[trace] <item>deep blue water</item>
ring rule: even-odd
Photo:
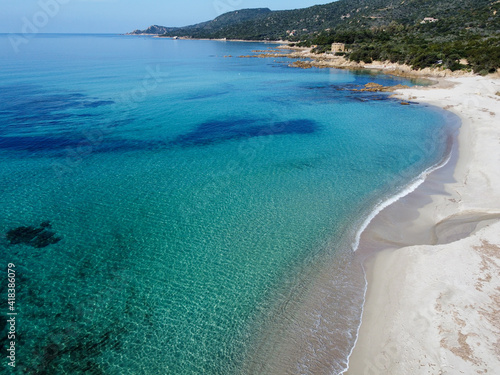
[[[320,373],[307,365],[318,353],[314,346],[327,339],[335,350],[324,353],[321,360],[332,374],[343,370],[359,321],[363,293],[362,272],[352,261],[352,243],[357,229],[378,202],[391,196],[445,156],[449,129],[442,112],[420,105],[403,106],[388,94],[352,92],[354,88],[372,81],[388,85],[407,82],[399,78],[330,69],[295,70],[284,60],[237,58],[269,44],[198,41],[103,35],[37,35],[15,53],[6,34],[0,37],[0,263],[17,265],[18,365],[11,373],[83,374],[221,374],[277,372],[290,365],[296,374]],[[316,328],[319,341],[295,343],[303,352],[290,358],[272,345],[292,331],[313,329],[297,312],[309,309],[311,316],[322,316]],[[334,302],[320,308],[302,303],[319,282],[315,277],[327,269]],[[5,314],[0,323],[2,346],[6,346]],[[266,356],[282,356],[273,365],[268,367]],[[335,327],[335,332],[320,329],[321,323]],[[2,298],[2,311],[6,310],[6,298]]]

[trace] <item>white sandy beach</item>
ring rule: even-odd
[[[436,87],[401,90],[397,93],[401,99],[431,104],[444,108],[458,115],[463,120],[458,139],[458,156],[445,167],[432,173],[417,190],[381,212],[362,235],[359,251],[361,257],[377,253],[367,261],[368,292],[358,340],[350,359],[348,375],[377,374],[500,374],[500,95],[500,79],[474,76],[442,79]]]

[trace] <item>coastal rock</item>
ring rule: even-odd
[[[383,86],[383,85],[371,82],[365,85],[365,88],[369,89],[372,88],[382,88]]]
[[[363,89],[353,89],[353,91],[364,92],[392,92],[399,89],[404,89],[409,88],[409,86],[400,84],[393,86],[385,86],[376,83],[370,82],[365,85]]]
[[[453,77],[474,76],[474,72],[461,70],[453,71],[441,68],[428,68],[417,70],[408,65],[396,63],[392,63],[388,61],[374,61],[371,63],[358,62],[349,60],[343,56],[339,56],[329,53],[316,54],[312,52],[312,47],[301,47],[281,45],[273,49],[266,50],[266,54],[259,50],[254,51],[255,55],[251,56],[239,56],[242,57],[286,57],[296,59],[312,59],[307,61],[298,62],[288,65],[291,67],[306,68],[310,67],[325,68],[331,68],[357,70],[362,70],[367,69],[381,71],[386,74],[408,78]],[[394,89],[404,88],[397,84]],[[285,50],[292,51],[286,54]]]
[[[295,67],[304,69],[308,69],[312,68],[313,65],[309,61],[305,61],[299,60],[300,61],[296,61],[291,64],[288,65],[291,67]]]

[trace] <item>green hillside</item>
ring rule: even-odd
[[[258,8],[254,9],[244,9],[223,14],[213,20],[193,25],[182,27],[167,27],[154,25],[145,30],[136,30],[130,33],[130,35],[139,34],[151,34],[158,35],[163,34],[167,36],[186,36],[196,38],[214,38],[214,34],[228,27],[235,25],[239,25],[245,22],[269,15],[272,11],[267,8]]]
[[[357,61],[386,60],[409,64],[416,68],[431,66],[441,66],[452,69],[472,69],[476,72],[483,73],[492,72],[500,67],[500,1],[496,0],[340,0],[332,3],[301,9],[282,11],[271,11],[267,9],[248,9],[224,14],[211,21],[196,25],[177,28],[165,28],[164,36],[178,36],[196,38],[220,38],[254,40],[288,40],[304,46],[316,45],[316,52],[328,51],[332,42],[345,42],[349,51],[345,57]]]

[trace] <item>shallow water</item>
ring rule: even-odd
[[[364,292],[364,278],[352,255],[356,230],[378,202],[390,196],[445,156],[448,131],[443,113],[421,105],[402,106],[384,93],[355,93],[349,90],[371,81],[388,85],[407,82],[401,79],[328,69],[300,70],[270,59],[241,59],[253,49],[267,48],[265,44],[175,40],[105,35],[37,35],[16,54],[3,34],[0,38],[0,233],[1,263],[14,263],[18,271],[19,361],[15,373],[76,374],[137,374],[332,373],[341,372],[355,338]],[[48,231],[61,241],[10,243],[7,233],[21,227],[41,228],[49,222]]]

